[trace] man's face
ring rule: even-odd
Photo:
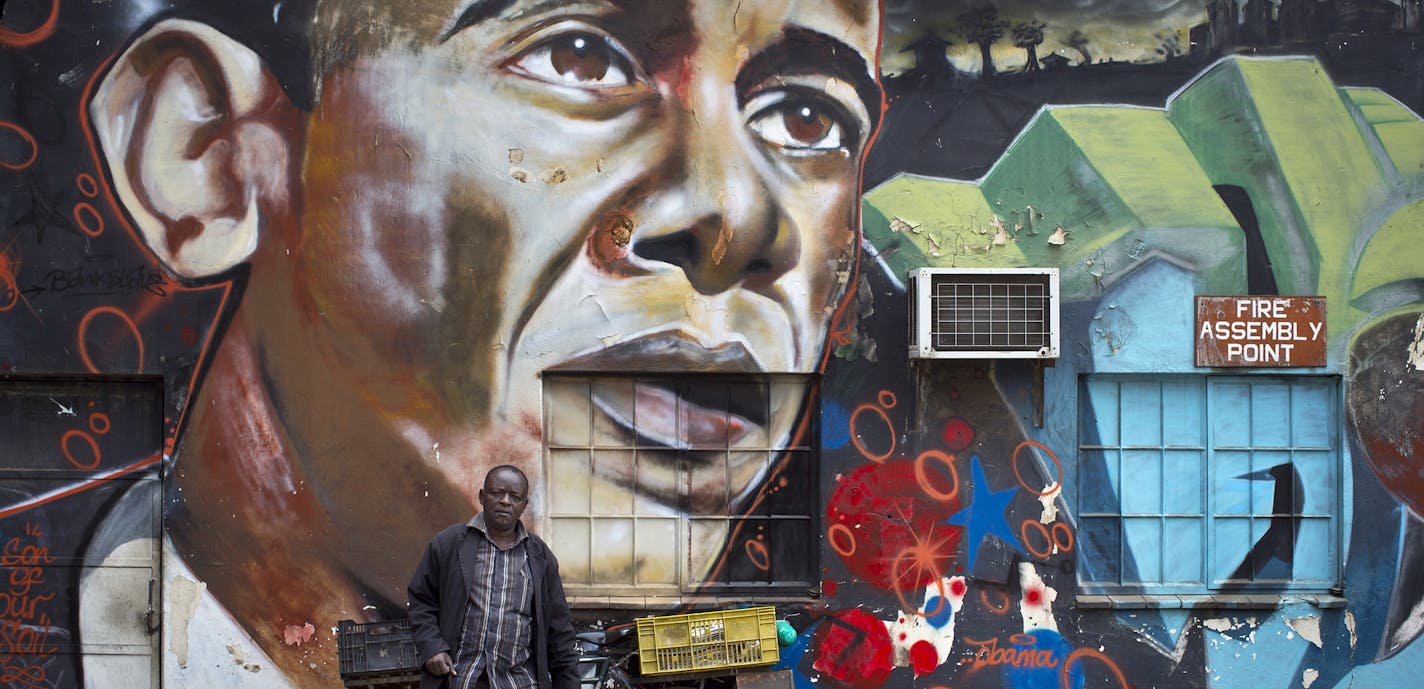
[[[875,3],[823,0],[757,2],[622,0],[449,3],[416,18],[392,16],[388,32],[356,48],[360,54],[328,72],[307,133],[301,214],[287,260],[303,318],[303,348],[325,373],[357,386],[356,395],[411,451],[400,467],[453,487],[472,486],[491,461],[512,461],[530,472],[538,511],[543,413],[558,414],[558,399],[541,401],[542,371],[809,372],[817,367],[832,312],[843,294],[853,255],[860,160],[880,107],[872,72],[879,29]],[[642,441],[673,447],[694,440],[673,426],[679,415],[688,429],[716,425],[670,391],[650,389],[633,396],[594,399],[594,415],[616,427],[640,409]],[[794,403],[763,418],[738,419],[740,430],[783,440],[794,429],[798,412]],[[654,502],[675,506],[679,487],[670,464],[654,466],[638,483]],[[742,495],[759,473],[735,468],[711,487]],[[614,471],[594,477],[605,490],[630,490],[629,477]],[[314,458],[335,472],[342,458]],[[662,416],[668,428],[647,428],[648,419]],[[431,493],[399,497],[429,501]]]
[[[479,501],[487,525],[496,533],[506,533],[513,530],[522,515],[527,504],[528,492],[528,482],[517,472],[506,469],[487,474],[484,484],[479,493]]]

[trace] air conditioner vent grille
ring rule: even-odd
[[[910,345],[912,357],[935,358],[1053,358],[1058,356],[1058,294],[1057,271],[1050,269],[1005,269],[999,270],[919,269],[912,272],[907,291],[911,301]]]

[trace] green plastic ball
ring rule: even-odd
[[[785,647],[793,644],[797,637],[797,633],[793,626],[785,620],[778,620],[776,624],[777,632],[777,639],[779,646]]]

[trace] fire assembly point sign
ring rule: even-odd
[[[1325,298],[1320,296],[1196,296],[1195,365],[1199,367],[1317,367],[1326,365]]]

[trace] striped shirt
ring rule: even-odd
[[[472,689],[484,675],[491,689],[533,689],[537,684],[530,654],[533,622],[533,581],[528,566],[526,542],[529,536],[521,523],[516,525],[517,539],[509,548],[501,549],[489,539],[483,513],[478,513],[467,524],[483,536],[476,538],[476,554],[469,601],[466,606],[455,663],[456,674],[451,683],[452,689]]]

